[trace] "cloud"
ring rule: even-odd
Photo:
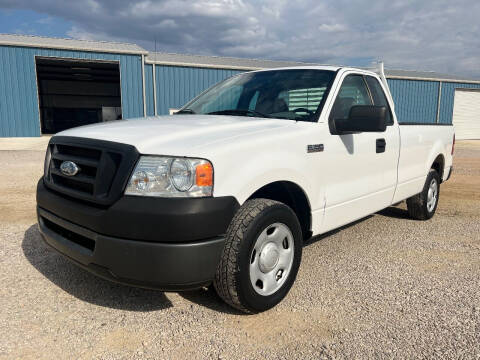
[[[41,25],[50,25],[54,22],[54,18],[50,16],[46,17],[44,17],[37,20],[35,22]]]
[[[77,27],[78,26],[73,26],[67,33],[68,36],[75,39],[86,40],[98,40],[96,35]],[[107,39],[102,39],[105,40]]]
[[[321,32],[333,33],[346,31],[348,29],[346,25],[340,24],[336,23],[338,24],[322,24],[318,26],[318,30]]]
[[[342,0],[295,0],[198,0],[194,2],[185,0],[142,0],[138,1],[120,0],[77,0],[69,2],[58,0],[0,0],[0,7],[29,9],[55,18],[61,18],[74,24],[68,35],[77,38],[134,42],[148,49],[153,49],[155,40],[160,51],[206,54],[356,65],[364,65],[373,60],[383,60],[389,68],[431,70],[480,78],[480,49],[478,37],[480,26],[477,19],[480,12],[480,3],[476,0],[426,0],[422,1],[392,0],[388,2],[381,0],[360,1]]]

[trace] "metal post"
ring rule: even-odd
[[[439,123],[440,111],[441,102],[442,90],[442,81],[439,81],[439,88],[438,95],[437,110],[436,121],[437,125]]]
[[[142,65],[142,81],[143,99],[143,116],[145,117],[147,116],[146,105],[146,96],[145,77],[145,66],[144,68],[145,61],[143,53],[141,57]]]
[[[156,64],[154,63],[152,64],[153,82],[153,87],[154,105],[154,115],[157,116],[157,104],[156,87]]]

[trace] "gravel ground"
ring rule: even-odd
[[[43,151],[0,151],[0,261],[0,358],[45,359],[57,358],[146,359],[244,359],[399,358],[480,358],[480,142],[457,142],[454,177],[443,186],[437,215],[427,223],[407,219],[404,204],[390,208],[332,233],[313,239],[306,244],[298,279],[287,298],[275,309],[259,315],[243,315],[223,304],[211,289],[177,294],[131,288],[103,281],[76,267],[46,247],[40,238],[35,222],[34,186],[42,171]]]

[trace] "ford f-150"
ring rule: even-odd
[[[267,310],[281,301],[292,287],[300,265],[303,241],[349,223],[404,200],[412,219],[427,220],[434,215],[438,203],[441,183],[448,179],[452,170],[454,131],[452,126],[408,124],[399,124],[384,73],[344,67],[319,66],[264,70],[245,73],[227,79],[202,93],[173,115],[96,124],[67,130],[51,137],[46,155],[44,176],[38,181],[37,198],[39,227],[45,242],[80,266],[104,278],[129,285],[172,291],[200,288],[212,284],[221,298],[238,309],[251,313]]]

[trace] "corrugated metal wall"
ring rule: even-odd
[[[156,65],[157,107],[157,111],[158,115],[169,114],[169,108],[179,108],[207,88],[224,79],[245,71],[215,69],[199,68]]]
[[[40,136],[40,126],[37,91],[37,84],[35,62],[35,56],[98,60],[114,60],[120,62],[120,70],[123,114],[124,118],[143,116],[142,76],[141,71],[141,56],[73,51],[9,46],[0,46],[0,137],[35,136]]]
[[[480,84],[455,83],[446,82],[442,82],[442,91],[440,109],[439,119],[439,123],[446,123],[451,124],[452,122],[453,110],[455,88],[461,88],[480,89]]]
[[[400,123],[410,122],[417,123],[436,123],[438,100],[439,82],[421,81],[405,80],[389,79],[388,81],[395,105],[395,112]]]
[[[454,97],[455,88],[467,88],[480,89],[480,84],[462,83],[431,81],[422,81],[402,79],[388,79],[389,86],[395,103],[395,110],[400,123],[410,122],[419,123],[433,123],[437,122],[437,111],[438,113],[438,123],[447,124],[452,124]],[[441,87],[441,97],[440,106],[438,109],[438,98],[440,85]]]
[[[96,60],[120,61],[120,66],[123,118],[143,117],[141,56],[104,53],[8,46],[0,46],[0,137],[17,136],[40,136],[40,124],[38,110],[37,85],[35,63],[35,56]],[[396,105],[397,116],[400,122],[432,123],[437,122],[437,111],[439,123],[451,123],[452,119],[455,88],[480,88],[480,84],[476,84],[398,79],[387,79]],[[157,113],[161,115],[168,114],[170,108],[179,108],[207,88],[224,79],[245,71],[233,70],[155,65],[157,94]],[[153,65],[145,63],[145,82],[147,115],[154,115],[153,74]],[[440,106],[438,109],[438,95],[440,85],[442,94]]]

